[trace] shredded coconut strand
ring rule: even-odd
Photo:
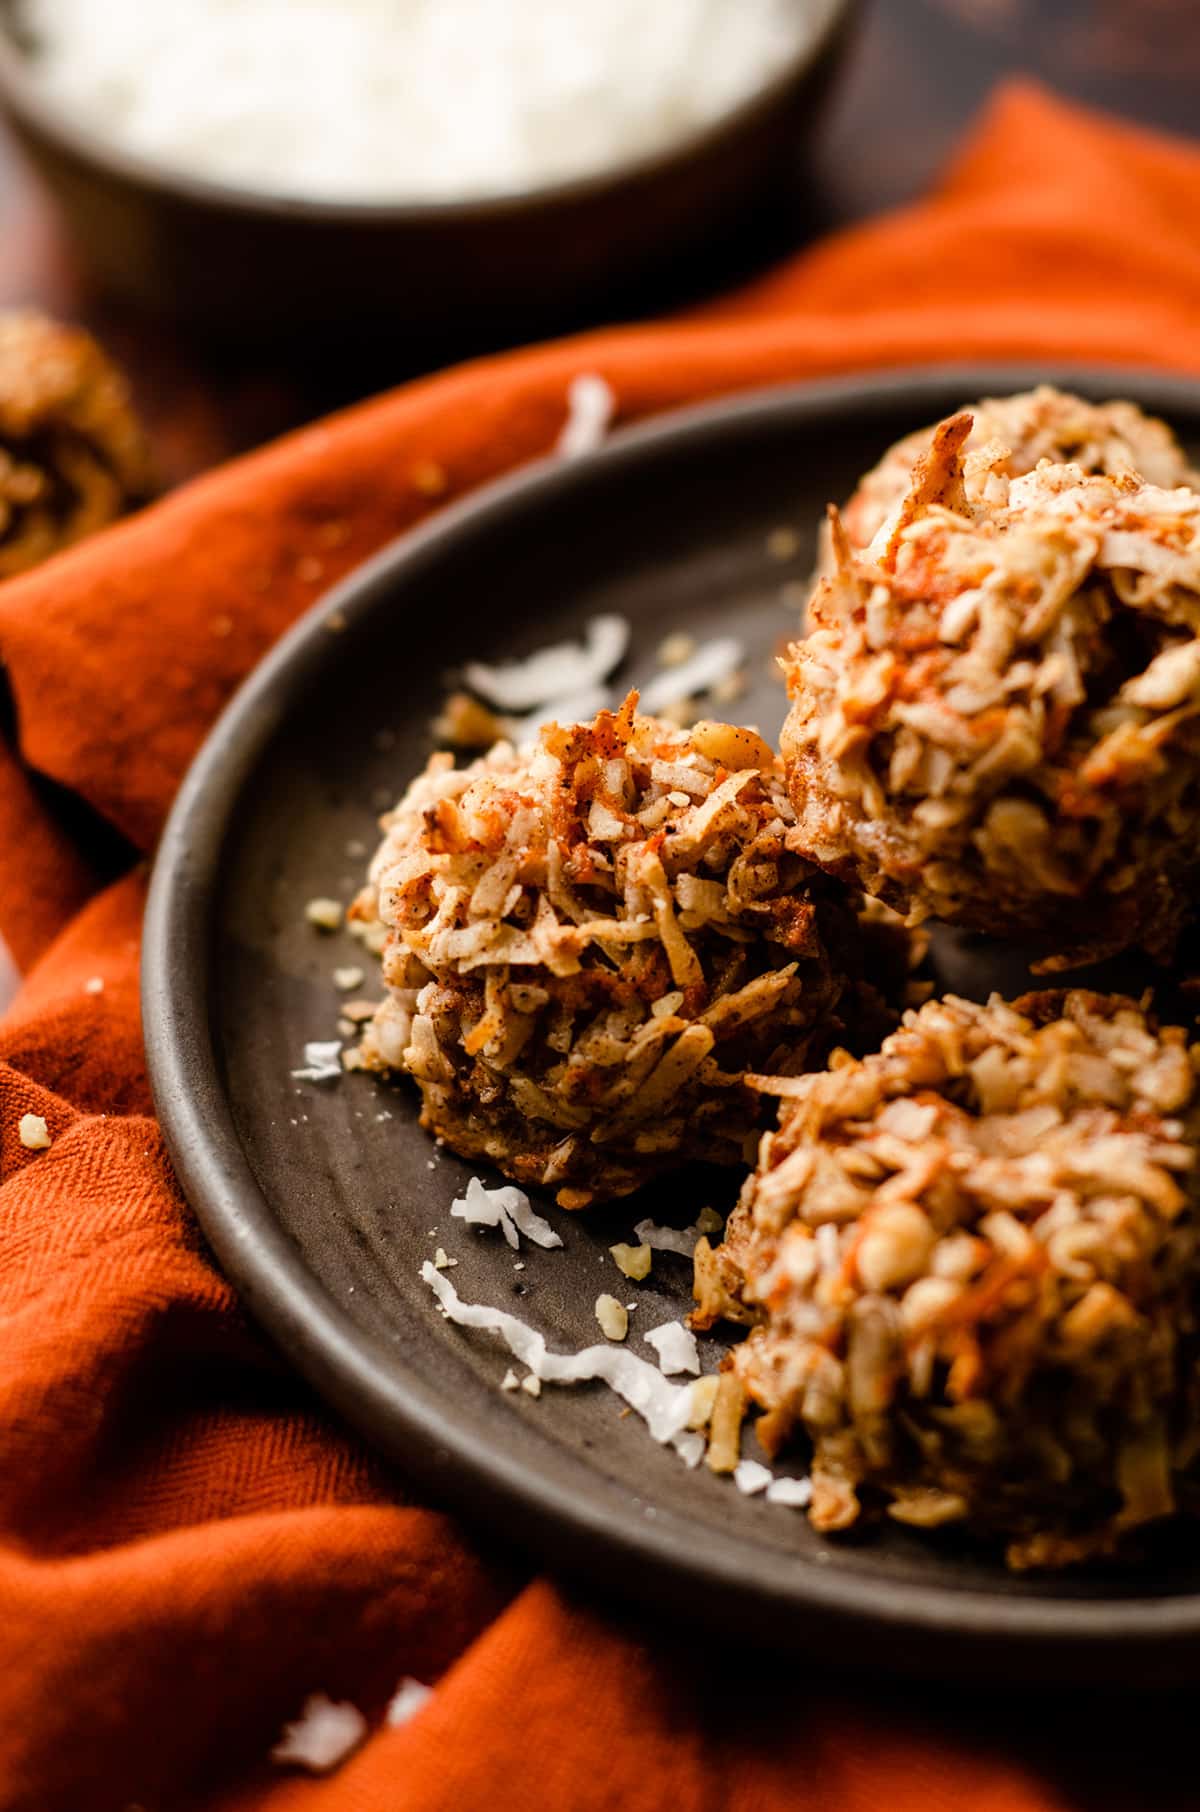
[[[680,1321],[669,1322],[647,1332],[644,1338],[657,1352],[661,1369],[667,1376],[685,1372],[695,1376],[700,1372],[699,1352],[695,1336]]]
[[[586,688],[569,696],[553,699],[522,716],[516,717],[505,715],[498,720],[501,731],[520,750],[528,749],[536,740],[539,732],[544,726],[555,723],[565,725],[588,721],[613,701],[610,687],[597,685]]]
[[[811,1502],[813,1489],[811,1478],[777,1477],[767,1486],[766,1497],[768,1502],[789,1507],[804,1508]]]
[[[338,1079],[343,1073],[340,1059],[341,1047],[340,1040],[327,1041],[311,1041],[304,1045],[304,1066],[291,1072],[292,1077],[298,1080],[321,1082]]]
[[[656,1367],[620,1346],[596,1345],[572,1354],[550,1353],[543,1336],[509,1313],[485,1305],[464,1303],[447,1279],[426,1260],[421,1271],[422,1278],[433,1291],[448,1318],[460,1326],[487,1330],[500,1336],[517,1359],[542,1383],[571,1384],[597,1379],[604,1382],[643,1418],[653,1439],[660,1444],[671,1443],[684,1432],[691,1408],[691,1386],[672,1386]]]
[[[465,1197],[453,1201],[451,1215],[472,1225],[501,1228],[510,1247],[515,1250],[519,1248],[518,1234],[522,1234],[534,1244],[544,1249],[562,1248],[563,1240],[548,1222],[533,1210],[525,1193],[512,1184],[488,1190],[478,1177],[471,1177]]]
[[[748,1459],[739,1462],[733,1472],[734,1484],[743,1495],[755,1495],[768,1489],[773,1482],[773,1475],[768,1467],[756,1461]]]
[[[300,1718],[286,1724],[279,1740],[270,1751],[271,1759],[277,1763],[295,1765],[316,1774],[326,1773],[340,1765],[366,1738],[368,1726],[362,1712],[350,1703],[333,1701],[324,1693],[315,1693],[306,1698]]]
[[[385,1724],[389,1726],[404,1725],[417,1715],[433,1695],[433,1688],[412,1677],[404,1677],[385,1712]]]
[[[562,458],[575,458],[595,451],[603,442],[616,411],[616,398],[605,378],[595,374],[581,374],[572,380],[567,393],[568,417],[556,444],[556,451]]]
[[[679,1229],[657,1224],[647,1218],[636,1224],[633,1237],[641,1244],[649,1246],[656,1251],[670,1252],[690,1258],[701,1235],[714,1229],[698,1223],[683,1229]]]
[[[645,715],[656,715],[708,691],[737,672],[745,658],[744,645],[734,637],[718,637],[700,645],[693,656],[683,663],[668,668],[651,679],[641,692],[640,709]]]
[[[545,706],[549,700],[569,700],[606,680],[620,664],[629,645],[630,627],[627,619],[614,613],[594,617],[587,625],[584,642],[565,642],[542,648],[524,659],[495,666],[480,662],[468,662],[463,675],[470,688],[492,705],[509,712],[522,712]]]

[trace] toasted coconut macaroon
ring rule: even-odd
[[[513,1179],[553,1187],[565,1208],[628,1193],[657,1171],[695,1157],[729,1164],[752,1161],[762,1102],[742,1081],[746,1070],[794,1073],[823,1056],[844,1029],[859,934],[853,906],[842,890],[786,847],[793,816],[776,756],[755,732],[706,722],[687,733],[637,713],[635,695],[585,725],[546,728],[530,754],[503,744],[461,771],[435,755],[390,819],[356,915],[381,919],[389,934],[383,961],[388,995],[362,1039],[361,1057],[367,1068],[408,1072],[421,1087],[424,1125],[464,1156],[489,1159]]]
[[[992,468],[1011,478],[1031,472],[1043,461],[1077,464],[1085,473],[1116,476],[1133,470],[1147,482],[1167,489],[1200,486],[1200,478],[1168,425],[1125,400],[1095,404],[1045,384],[1035,389],[966,406],[973,423],[964,448],[971,453],[992,445],[996,450],[995,464],[967,471],[968,496]],[[866,548],[910,487],[914,465],[931,447],[936,429],[931,427],[909,434],[893,445],[863,478],[842,511],[847,538],[855,548]]]
[[[90,335],[30,311],[0,311],[0,578],[23,571],[117,519],[153,494],[155,481],[148,444],[132,407],[127,380]]]
[[[1054,992],[980,1006],[951,996],[912,1012],[877,1054],[774,1086],[785,1098],[721,1246],[696,1249],[697,1326],[727,1317],[754,1324],[729,1363],[760,1410],[759,1437],[772,1454],[798,1434],[813,1444],[812,1522],[824,1531],[856,1523],[866,1498],[900,1521],[928,1528],[952,1522],[1007,1539],[1012,1566],[1058,1565],[1111,1551],[1125,1531],[1175,1512],[1200,1452],[1198,1191],[1194,1144],[1200,1127],[1194,1057],[1182,1029],[1160,1030],[1140,1007],[1121,997]]]
[[[834,516],[838,570],[818,585],[810,610],[811,634],[791,648],[785,667],[793,702],[781,743],[798,824],[797,846],[822,866],[918,921],[930,917],[1030,943],[1047,969],[1137,946],[1165,958],[1193,900],[1200,844],[1200,493],[1145,484],[1138,477],[1087,477],[1074,465],[1048,466],[1014,480],[990,465],[985,504],[969,502],[962,451],[971,426],[965,414],[943,424],[908,493],[865,553],[852,551]]]

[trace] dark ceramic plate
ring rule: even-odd
[[[363,953],[348,937],[315,934],[302,910],[312,895],[350,897],[361,869],[346,845],[373,842],[375,813],[423,762],[444,671],[466,656],[523,653],[609,609],[624,612],[635,626],[627,677],[646,678],[665,632],[736,630],[750,648],[751,689],[736,714],[774,734],[784,703],[768,657],[797,620],[781,589],[809,571],[818,516],[895,437],[972,397],[1056,376],[1094,395],[1131,395],[1200,442],[1200,387],[1155,376],[960,369],[792,389],[688,412],[618,436],[599,455],[571,465],[541,465],[472,498],[377,558],[307,616],[259,668],[221,719],[182,788],[158,857],[146,929],[143,1008],[158,1110],[183,1184],[211,1243],[250,1307],[316,1387],[436,1496],[556,1566],[639,1602],[706,1619],[733,1635],[902,1670],[1061,1682],[1181,1680],[1200,1656],[1200,1562],[1182,1541],[1134,1570],[1059,1578],[1008,1577],[994,1553],[886,1525],[852,1540],[821,1540],[796,1511],[751,1498],[657,1447],[603,1386],[501,1394],[509,1356],[492,1337],[447,1324],[417,1272],[439,1243],[459,1264],[448,1275],[465,1299],[512,1308],[566,1350],[598,1340],[593,1303],[604,1289],[634,1301],[629,1346],[651,1358],[637,1332],[683,1313],[690,1299],[687,1261],[660,1254],[647,1285],[625,1284],[606,1252],[643,1214],[686,1222],[714,1188],[708,1177],[582,1216],[555,1215],[566,1250],[520,1252],[449,1217],[472,1169],[434,1148],[417,1126],[413,1095],[355,1075],[325,1086],[291,1081],[306,1041],[332,1036],[339,1009],[330,971]],[[996,977],[974,951],[943,947],[943,980],[977,993]],[[784,564],[766,551],[771,529],[798,524],[802,547]],[[703,1342],[709,1370],[720,1347]]]

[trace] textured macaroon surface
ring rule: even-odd
[[[1200,775],[1200,493],[1148,483],[1132,473],[1088,476],[1075,464],[1048,465],[1012,479],[1002,448],[965,451],[972,424],[965,414],[944,422],[912,474],[911,486],[866,550],[855,550],[835,520],[835,570],[819,582],[809,608],[810,634],[790,650],[786,671],[793,704],[781,739],[802,847],[818,863],[918,920],[929,917],[1038,945],[1048,966],[1090,960],[1136,945],[1167,957],[1194,896]]]
[[[362,1039],[365,1067],[407,1072],[421,1086],[424,1123],[462,1155],[488,1158],[517,1180],[551,1185],[563,1207],[624,1193],[685,1156],[732,1164],[751,1157],[762,1104],[743,1079],[748,1070],[792,1073],[822,1059],[857,1007],[849,977],[860,939],[852,899],[788,848],[794,818],[776,756],[756,732],[708,722],[685,732],[637,713],[635,693],[618,712],[601,712],[591,724],[547,728],[528,755],[502,744],[463,770],[436,755],[391,816],[356,913],[386,926],[386,999]]]
[[[56,322],[32,310],[0,311],[0,579],[25,571],[112,522],[151,495],[156,485],[149,446],[134,411],[126,378],[88,333]]]
[[[1084,473],[1115,476],[1132,470],[1162,488],[1196,487],[1198,475],[1169,425],[1125,399],[1094,403],[1050,385],[964,405],[973,420],[965,450],[973,452],[991,445],[1004,450],[997,463],[1010,479],[1034,471],[1042,461],[1077,464]],[[893,444],[859,482],[842,513],[847,536],[854,547],[865,548],[910,488],[913,467],[933,444],[935,425],[910,432]]]
[[[758,1435],[772,1453],[799,1435],[813,1444],[813,1524],[829,1531],[853,1524],[870,1501],[918,1527],[960,1522],[1007,1537],[1012,1566],[1059,1565],[1111,1551],[1126,1531],[1176,1510],[1200,1442],[1195,1366],[1199,1285],[1196,1056],[1179,1028],[1161,1029],[1131,1000],[1076,991],[980,1005],[951,996],[910,1013],[877,1054],[778,1084],[784,1103],[720,1246],[696,1250],[697,1326],[732,1318],[752,1325],[730,1363],[763,1415]]]

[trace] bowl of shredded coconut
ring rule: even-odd
[[[490,321],[490,338],[572,318],[672,272],[731,235],[766,229],[799,169],[802,138],[846,35],[852,0],[570,0],[159,0],[151,9],[134,0],[8,0],[0,6],[0,104],[61,204],[78,242],[102,280],[163,311],[239,334],[370,317],[407,330],[453,329],[456,316]]]

